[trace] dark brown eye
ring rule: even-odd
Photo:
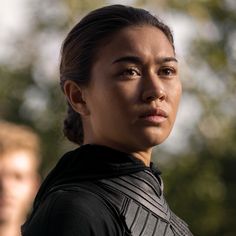
[[[121,74],[121,76],[132,78],[140,77],[140,73],[137,69],[133,68],[127,68],[129,69],[125,69]]]
[[[166,76],[167,77],[176,75],[176,71],[175,68],[169,67],[163,67],[159,69],[158,74],[158,75],[162,76]]]

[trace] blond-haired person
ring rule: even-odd
[[[20,236],[20,227],[27,215],[29,211],[39,185],[39,177],[38,172],[39,160],[39,140],[37,135],[32,130],[27,127],[18,125],[0,120],[0,236]]]

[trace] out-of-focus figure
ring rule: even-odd
[[[0,236],[20,236],[20,226],[24,221],[29,211],[39,185],[39,180],[38,169],[40,160],[39,155],[39,140],[37,135],[32,130],[27,127],[18,125],[3,121],[0,121]]]

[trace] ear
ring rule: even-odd
[[[75,111],[82,115],[88,115],[89,113],[89,109],[88,111],[87,105],[84,99],[84,95],[83,90],[77,83],[71,80],[67,80],[64,84],[64,92],[66,96],[68,101],[72,107]]]

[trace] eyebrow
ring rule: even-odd
[[[140,57],[134,56],[125,56],[114,60],[112,63],[113,64],[123,62],[127,62],[137,64],[142,64],[142,61]],[[171,61],[175,62],[179,62],[178,61],[175,57],[159,57],[156,59],[156,63],[159,64],[167,62],[171,62]]]

